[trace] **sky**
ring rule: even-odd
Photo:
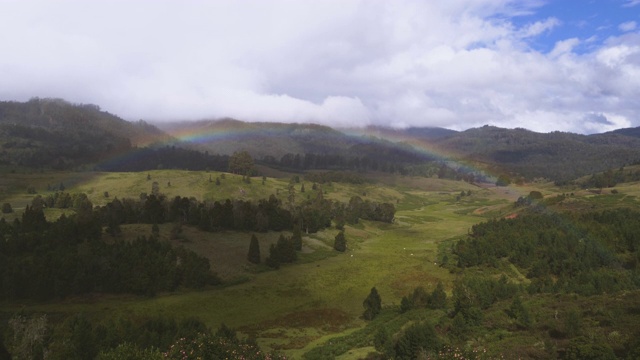
[[[169,0],[0,0],[0,101],[26,101],[33,97],[61,98],[74,103],[94,104],[127,120],[164,121],[212,119],[230,117],[245,121],[310,122],[337,127],[376,125],[395,127],[440,127],[462,130],[487,124],[509,128],[524,128],[539,132],[564,131],[587,134],[640,126],[640,0],[217,0],[213,1]]]

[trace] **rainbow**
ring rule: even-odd
[[[113,153],[100,163],[96,164],[96,168],[113,168],[125,163],[140,161],[141,153],[139,149],[150,147],[154,148],[177,145],[181,143],[204,144],[219,141],[231,141],[239,143],[247,142],[262,137],[287,137],[290,133],[292,127],[298,124],[267,123],[247,123],[234,120],[223,120],[216,122],[204,121],[180,124],[182,126],[168,127],[165,131],[170,135],[150,136],[133,140],[134,148],[121,150]],[[398,133],[391,132],[383,135],[385,140],[397,143],[402,142],[410,145],[419,153],[444,163],[451,167],[470,173],[481,174],[489,179],[496,179],[499,174],[460,160],[459,155],[451,151],[444,150],[427,141],[416,140]],[[372,137],[372,138],[381,137],[379,133],[358,129],[353,130],[345,129],[342,134],[353,138]],[[520,196],[528,195],[524,190],[516,186],[500,188]],[[308,125],[320,128],[327,128],[320,125]]]

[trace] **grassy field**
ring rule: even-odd
[[[184,226],[184,240],[174,242],[176,246],[184,246],[209,258],[213,269],[225,280],[225,285],[205,290],[164,294],[151,298],[127,296],[93,296],[43,304],[3,304],[0,311],[10,313],[23,309],[29,312],[59,314],[84,313],[96,318],[115,316],[170,314],[180,317],[197,316],[213,329],[224,323],[239,330],[241,334],[255,336],[259,344],[267,349],[277,349],[296,359],[331,338],[348,335],[364,328],[362,302],[374,285],[379,290],[384,306],[396,305],[417,286],[423,286],[430,292],[440,280],[449,291],[456,276],[438,264],[438,253],[448,241],[466,235],[472,225],[490,218],[502,217],[514,212],[513,203],[518,197],[537,189],[549,197],[564,192],[547,184],[500,188],[475,186],[462,182],[435,179],[391,177],[384,175],[376,183],[360,186],[337,183],[322,187],[326,198],[344,201],[355,195],[371,200],[393,202],[397,209],[394,225],[365,221],[345,228],[348,250],[342,254],[332,250],[335,228],[302,237],[304,246],[297,263],[274,271],[260,265],[249,264],[246,259],[251,233],[241,232],[206,233]],[[290,178],[253,178],[250,184],[243,183],[240,176],[229,174],[167,170],[158,170],[142,173],[56,173],[8,174],[0,180],[0,202],[11,202],[18,215],[35,195],[26,193],[25,183],[35,187],[38,194],[46,195],[52,192],[48,187],[62,183],[70,193],[85,192],[95,205],[103,205],[114,198],[137,197],[143,192],[151,193],[151,183],[157,180],[161,191],[170,199],[176,196],[194,197],[200,200],[223,200],[227,198],[259,199],[274,195],[286,202]],[[626,183],[617,194],[578,193],[559,206],[614,206],[621,203],[637,204],[640,186]],[[149,225],[127,225],[122,227],[124,235],[130,239],[152,232]],[[280,234],[271,232],[258,235],[264,260],[270,244],[275,242]],[[343,354],[340,359],[361,358],[373,349],[365,345]],[[301,183],[294,184],[299,202],[311,193],[311,184],[303,182],[308,191],[300,192]],[[160,236],[167,239],[172,223],[160,226]],[[526,281],[516,270],[510,275],[517,281]],[[47,215],[55,219],[61,212],[49,209]],[[472,195],[459,197],[464,190]]]

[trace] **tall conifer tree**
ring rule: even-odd
[[[247,260],[252,263],[255,264],[259,264],[261,260],[260,257],[260,252],[259,243],[257,238],[254,233],[251,238],[249,249],[247,256]]]

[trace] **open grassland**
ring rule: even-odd
[[[206,233],[184,225],[182,240],[171,240],[177,246],[184,246],[209,258],[213,268],[225,281],[225,285],[204,290],[163,294],[151,298],[127,296],[93,296],[43,304],[4,304],[1,308],[3,313],[12,313],[22,309],[30,312],[56,314],[84,313],[95,319],[120,316],[165,314],[180,317],[198,317],[213,329],[224,323],[239,330],[242,334],[256,337],[259,344],[268,349],[278,349],[295,359],[335,337],[349,336],[364,329],[362,302],[372,287],[378,288],[384,306],[398,305],[402,297],[411,293],[416,286],[423,286],[430,292],[438,281],[442,281],[449,292],[456,275],[439,265],[440,255],[452,240],[466,235],[471,226],[488,218],[499,218],[512,213],[515,199],[537,189],[550,198],[564,192],[545,184],[503,188],[474,186],[466,183],[435,179],[399,177],[394,180],[386,178],[380,182],[362,185],[336,183],[322,186],[325,198],[346,202],[353,196],[394,203],[397,210],[394,224],[387,224],[365,221],[346,227],[347,251],[341,254],[333,250],[333,242],[338,230],[331,228],[316,234],[305,234],[298,262],[275,271],[263,265],[251,265],[246,259],[251,233],[243,232]],[[114,198],[136,198],[143,192],[150,193],[154,180],[160,185],[160,191],[170,199],[176,196],[194,197],[200,200],[259,199],[274,195],[287,202],[289,178],[253,178],[248,185],[237,175],[208,172],[158,170],[142,173],[87,173],[9,174],[2,178],[0,201],[12,203],[17,210],[27,205],[34,196],[23,191],[24,184],[32,184],[40,195],[48,195],[47,185],[64,183],[67,192],[85,192],[95,205],[103,205]],[[586,207],[637,204],[640,187],[636,184],[623,184],[617,194],[576,193],[562,202]],[[150,225],[127,225],[122,227],[124,237],[129,240],[152,233]],[[269,245],[276,242],[281,233],[258,234],[263,261],[268,253]],[[311,191],[312,184],[302,181],[294,184],[297,202],[316,193]],[[363,357],[373,349],[369,345],[357,347],[342,355],[342,359]],[[524,276],[513,269],[502,269],[518,282],[525,282]],[[172,224],[162,224],[160,228],[160,237],[168,240]],[[49,210],[48,216],[56,218],[60,210]],[[462,191],[471,193],[460,197]],[[301,193],[302,183],[307,190]]]

